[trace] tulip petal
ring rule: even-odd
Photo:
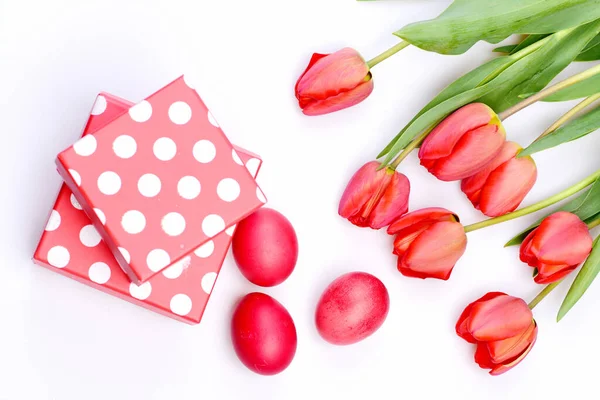
[[[404,235],[403,230],[409,228],[410,228],[409,232],[413,230],[415,226],[428,226],[435,222],[444,221],[458,221],[458,216],[447,209],[436,207],[432,207],[428,208],[425,208],[410,212],[404,215],[389,226],[387,233],[391,235],[397,234]]]
[[[534,320],[535,327],[530,341],[530,345],[518,356],[514,359],[510,361],[500,365],[491,370],[490,374],[494,376],[500,375],[508,371],[513,368],[521,362],[529,353],[532,349],[537,339],[538,327]]]
[[[490,300],[473,305],[470,318],[467,325],[467,329],[476,341],[493,341],[506,339],[517,335],[528,328],[533,318],[531,311],[522,299],[511,296],[501,296]]]
[[[450,115],[437,125],[427,137],[421,146],[419,152],[419,158],[422,160],[437,159],[449,156],[457,143],[464,134],[470,131],[488,124],[496,115],[493,110],[483,103],[473,103],[460,108]]]
[[[538,274],[534,277],[534,281],[539,284],[547,284],[559,281],[566,276],[576,269],[579,264],[571,265],[559,265],[543,264],[539,264],[538,269]]]
[[[500,152],[505,141],[505,134],[501,127],[492,124],[483,126],[465,133],[456,144],[451,153],[446,157],[438,159],[436,163],[428,168],[430,172],[442,181],[453,181],[466,178],[478,172],[494,159]]]
[[[360,84],[351,90],[345,91],[322,100],[316,100],[309,102],[304,106],[301,105],[302,110],[305,115],[312,116],[321,115],[341,110],[357,104],[361,102],[371,94],[374,88],[374,83],[372,79]]]
[[[360,214],[364,206],[384,182],[386,178],[386,170],[377,171],[380,165],[377,161],[371,161],[362,166],[353,176],[347,186],[341,198],[338,211],[339,215],[350,220],[356,225],[364,227],[368,226],[367,215],[360,221]]]
[[[482,343],[477,343],[476,352],[475,350],[474,358],[475,362],[479,365],[480,368],[485,369],[492,369],[496,367],[496,366],[491,359],[487,346],[485,342],[480,342]]]
[[[308,71],[320,60],[330,55],[326,54],[314,53],[311,58],[306,68],[297,81],[295,87],[295,92],[298,99],[299,100],[300,100],[298,92],[299,92],[299,86],[303,78]]]
[[[394,171],[392,179],[374,208],[369,217],[369,225],[374,229],[379,229],[389,225],[408,211],[408,207],[410,188],[410,183],[408,179],[404,174]]]
[[[388,225],[407,211],[410,188],[410,184],[407,177],[390,168],[378,170],[380,162],[372,161],[362,166],[350,180],[341,198],[338,210],[339,215],[347,219],[355,225],[362,227],[370,227],[374,229],[379,229]]]
[[[444,280],[448,279],[454,266],[463,254],[466,248],[467,240],[463,227],[459,222],[445,221],[441,221],[433,224],[416,238],[403,256],[399,265],[400,272],[404,273],[408,270],[416,276],[423,278],[435,278]]]
[[[490,217],[495,217],[503,215],[516,209],[534,185],[537,178],[537,169],[533,160],[529,157],[522,158],[513,158],[496,168],[489,176],[481,192],[479,207],[483,214]]]
[[[471,343],[476,343],[476,341],[470,333],[467,328],[468,323],[472,310],[473,306],[481,302],[485,302],[500,296],[507,296],[507,294],[500,292],[489,292],[477,300],[471,303],[464,309],[459,318],[456,325],[456,332],[458,336]]]
[[[539,227],[535,230],[535,234],[532,240],[531,251],[542,264],[556,264],[577,265],[584,261],[591,251],[593,242],[592,238],[586,225],[579,217],[574,214],[565,211],[552,214],[543,220]]]
[[[402,231],[402,235],[397,235],[394,240],[393,248],[393,254],[399,256],[403,256],[409,247],[416,238],[430,226],[428,225],[415,225]]]
[[[532,244],[532,241],[535,236],[537,228],[528,234],[520,246],[520,250],[519,255],[522,262],[526,263],[530,266],[537,267],[538,262],[536,256],[532,252],[531,248]]]
[[[306,70],[297,82],[295,90],[299,104],[305,114],[310,115],[317,115],[335,111],[358,103],[368,96],[373,91],[373,84],[368,66],[365,61],[355,49],[345,48],[328,55],[315,54]]]
[[[461,185],[461,189],[466,195],[474,206],[475,206],[478,210],[481,190],[485,184],[491,172],[504,163],[515,157],[518,151],[522,149],[516,142],[505,141],[499,153],[485,166],[477,173],[462,180]]]
[[[490,355],[491,361],[495,364],[500,364],[517,357],[528,348],[533,338],[532,336],[536,328],[536,323],[532,320],[529,327],[516,336],[506,339],[497,341],[487,342],[488,351]]]

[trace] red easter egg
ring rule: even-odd
[[[380,280],[371,274],[360,272],[353,272],[342,275],[331,283],[326,289],[322,295],[317,306],[315,319],[318,332],[328,342],[338,345],[346,345],[358,342],[373,334],[385,322],[389,309],[389,296],[386,288]]]
[[[246,295],[237,305],[234,311],[231,326],[231,335],[234,348],[238,357],[247,368],[261,375],[272,375],[280,373],[287,368],[294,358],[297,346],[297,337],[295,325],[289,313],[278,301],[263,293],[254,292]]]
[[[284,281],[292,272],[296,264],[298,253],[298,243],[296,234],[290,222],[280,213],[270,208],[261,208],[237,224],[237,227],[233,236],[232,245],[233,256],[242,274],[251,282],[259,286],[268,287],[277,285]]]

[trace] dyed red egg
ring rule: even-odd
[[[389,297],[387,289],[381,281],[373,275],[362,272],[353,272],[342,275],[331,283],[326,289],[321,297],[317,306],[315,319],[318,332],[328,342],[338,345],[346,345],[358,342],[371,335],[380,328],[387,316],[389,309]]]
[[[278,301],[263,293],[254,292],[247,295],[239,302],[234,311],[231,326],[231,335],[234,348],[238,357],[247,368],[261,375],[273,375],[281,372],[287,368],[293,360],[297,346],[297,337],[295,325],[289,313]]]
[[[251,282],[257,285],[265,287],[275,286],[287,279],[294,269],[298,255],[298,243],[295,231],[288,219],[280,213],[272,209],[266,208],[261,208],[237,224],[232,241],[232,249],[234,258],[242,274]]]

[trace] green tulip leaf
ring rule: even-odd
[[[600,35],[597,35],[582,51],[574,61],[593,61],[600,60]],[[548,35],[528,35],[521,43],[512,45],[503,46],[493,49],[493,52],[510,55],[546,37]]]
[[[376,158],[380,158],[389,152],[395,143],[405,131],[410,126],[425,113],[441,103],[469,90],[476,88],[484,82],[494,76],[498,74],[514,62],[520,58],[516,57],[502,57],[494,59],[476,68],[458,79],[443,90],[418,113],[410,122],[387,146]],[[436,121],[431,120],[430,125]]]
[[[395,33],[400,38],[422,49],[443,54],[462,54],[480,40],[492,43],[498,43],[513,34],[547,34],[578,26],[600,18],[600,0],[516,0],[488,1],[456,0],[436,18],[407,25]]]
[[[519,157],[524,157],[559,145],[568,142],[581,138],[595,131],[600,128],[600,107],[596,107],[585,114],[562,126],[553,132],[535,141],[529,146],[519,153]]]
[[[552,95],[544,99],[544,101],[551,102],[567,101],[585,98],[597,93],[600,92],[600,74],[591,77],[578,83],[559,91]]]
[[[508,241],[504,247],[520,245],[529,233],[540,225],[543,220],[548,216],[558,211],[565,211],[570,212],[578,216],[581,220],[585,221],[593,217],[600,212],[600,179],[597,179],[588,190],[580,194],[575,198],[558,209],[549,213],[540,219],[523,231]]]
[[[494,90],[479,100],[493,108],[497,112],[505,110],[521,101],[520,94],[525,93],[536,93],[545,87],[578,56],[583,48],[600,33],[600,19],[572,30],[559,31],[551,37],[557,41],[552,40],[547,44],[527,58],[532,58],[532,67],[534,74],[529,71],[523,71],[505,83],[497,86]],[[557,51],[561,53],[553,55],[552,51]],[[539,52],[538,57],[533,57]]]
[[[537,92],[547,85],[555,76],[568,66],[593,37],[600,33],[600,20],[580,27],[555,33],[512,55],[495,59],[473,70],[457,80],[441,92],[414,117],[377,157],[387,156],[382,165],[388,165],[398,153],[420,133],[434,126],[453,111],[471,102],[482,101],[499,113],[519,102],[521,93]]]
[[[600,34],[591,41],[576,59],[576,61],[593,61],[600,60]]]
[[[508,45],[495,48],[491,51],[498,53],[507,54],[509,55],[513,53],[513,49],[514,50],[520,45],[516,44],[512,44],[514,45]]]
[[[577,275],[562,303],[557,316],[557,322],[561,320],[581,298],[590,286],[600,271],[600,236],[595,239],[592,250],[590,254]]]
[[[497,51],[504,48],[501,47],[493,50],[493,51],[498,52],[503,52],[511,55],[531,45],[550,35],[548,34],[535,34],[533,35],[527,35],[527,37],[518,44],[508,46],[504,46],[505,51]]]

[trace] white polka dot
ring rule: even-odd
[[[257,187],[256,192],[257,197],[262,203],[266,203],[267,201],[267,200],[264,194],[261,190],[261,189]]]
[[[195,144],[193,148],[193,152],[194,158],[198,161],[202,163],[209,163],[215,158],[216,154],[216,149],[213,143],[208,140],[200,140]]]
[[[101,237],[93,225],[90,224],[85,226],[81,229],[79,234],[79,238],[82,244],[87,247],[94,247],[98,245],[101,241]]]
[[[113,152],[119,157],[125,159],[131,158],[135,154],[137,150],[137,144],[134,138],[128,135],[121,135],[114,140],[113,145]]]
[[[182,259],[176,263],[169,267],[165,269],[162,273],[166,278],[171,279],[176,279],[182,274],[184,270],[188,268],[191,262],[191,257],[187,256]]]
[[[93,115],[99,115],[103,113],[106,110],[107,106],[107,102],[105,97],[101,95],[98,95],[93,105],[93,107],[91,113]]]
[[[186,176],[182,178],[178,181],[177,189],[179,194],[182,198],[190,200],[196,198],[200,194],[201,190],[201,185],[197,178],[190,176]]]
[[[73,207],[78,210],[82,210],[82,207],[78,201],[73,193],[70,196],[70,201]]]
[[[210,111],[208,111],[208,119],[211,124],[216,127],[220,127],[217,121],[214,117]]]
[[[187,295],[183,294],[177,294],[173,296],[170,302],[170,308],[172,312],[178,315],[183,316],[187,315],[191,311],[192,307],[192,301]]]
[[[132,120],[139,122],[144,122],[150,119],[152,112],[152,105],[147,101],[145,100],[135,105],[129,109],[129,114]]]
[[[76,154],[83,156],[88,156],[92,155],[95,151],[97,147],[97,142],[94,136],[90,134],[83,137],[73,144],[73,148]]]
[[[81,177],[79,173],[75,170],[73,169],[69,169],[68,171],[70,175],[76,184],[77,186],[81,185]]]
[[[231,202],[235,200],[239,197],[240,193],[240,187],[237,181],[231,178],[225,178],[218,183],[217,188],[217,194],[222,200],[227,202]]]
[[[132,210],[125,212],[120,223],[125,231],[131,234],[137,234],[143,231],[146,224],[146,220],[144,214],[139,211],[135,210]]]
[[[99,175],[97,182],[98,188],[103,194],[108,195],[114,195],[120,190],[121,186],[121,180],[118,174],[112,171],[106,171]]]
[[[102,210],[98,208],[95,208],[93,209],[98,218],[101,222],[104,225],[106,222],[106,217]]]
[[[159,177],[153,174],[147,173],[149,174],[142,175],[138,181],[138,189],[141,194],[146,197],[152,197],[157,196],[161,189],[161,181]]]
[[[212,237],[223,231],[225,228],[225,223],[222,217],[218,215],[214,214],[210,214],[203,219],[202,225],[202,229],[205,235],[209,237]]]
[[[178,236],[182,234],[185,229],[186,222],[184,218],[180,213],[172,212],[167,214],[162,218],[161,222],[161,226],[163,230],[167,235],[172,236]]]
[[[202,278],[201,282],[201,286],[202,288],[205,293],[210,294],[213,288],[215,281],[217,277],[217,273],[215,272],[210,272],[206,274]]]
[[[164,161],[168,161],[175,157],[177,151],[177,147],[175,142],[171,138],[163,137],[156,140],[153,146],[153,150],[154,154],[159,160]]]
[[[147,299],[150,295],[152,291],[151,283],[150,282],[146,282],[139,286],[138,286],[133,283],[130,283],[129,290],[131,296],[139,300],[143,300]]]
[[[234,225],[230,227],[225,230],[226,234],[230,236],[232,236],[235,230],[236,226],[237,225]]]
[[[60,226],[61,222],[61,217],[58,211],[54,210],[52,210],[51,214],[47,222],[45,229],[47,231],[55,231]]]
[[[118,249],[121,254],[127,263],[128,265],[131,261],[130,254],[126,249],[122,247],[118,247]]]
[[[189,88],[194,89],[195,89],[195,85],[193,83],[193,79],[189,76],[191,75],[185,74],[183,77],[183,79],[185,83]]]
[[[260,160],[256,158],[252,158],[246,162],[246,167],[252,176],[254,177],[257,175],[259,167],[260,167]]]
[[[192,111],[189,105],[182,101],[177,101],[172,104],[169,108],[168,113],[170,119],[174,124],[179,125],[183,125],[187,123],[191,119],[192,115]]]
[[[148,253],[146,261],[148,266],[151,271],[156,272],[160,271],[170,264],[170,257],[166,251],[162,249],[154,249]]]
[[[110,267],[106,264],[102,262],[96,262],[90,266],[88,273],[90,280],[96,283],[101,284],[105,284],[110,279],[111,275],[111,271]]]
[[[70,260],[70,255],[68,251],[65,247],[61,246],[54,246],[49,250],[47,255],[48,263],[53,266],[57,268],[63,268],[67,266]]]
[[[207,258],[212,255],[213,252],[215,247],[214,242],[211,240],[202,245],[202,246],[198,247],[194,252],[195,255],[201,258]]]
[[[235,162],[240,165],[243,165],[243,162],[235,150],[236,149],[232,149],[232,157]]]

